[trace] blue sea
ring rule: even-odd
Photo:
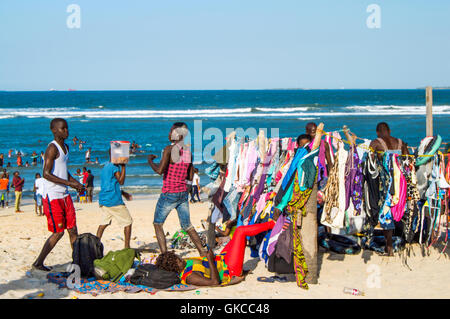
[[[68,120],[70,137],[67,142],[70,146],[70,172],[75,173],[76,169],[86,166],[94,173],[95,194],[98,192],[100,169],[108,159],[107,149],[111,140],[137,141],[144,151],[132,157],[128,166],[125,189],[135,194],[154,194],[159,192],[163,179],[154,173],[147,163],[147,155],[151,153],[159,155],[168,141],[168,132],[173,122],[184,120],[192,130],[195,121],[200,120],[203,132],[210,128],[218,128],[224,133],[231,128],[266,128],[270,138],[271,129],[278,128],[280,137],[295,137],[304,132],[305,124],[311,121],[325,123],[325,130],[339,130],[346,124],[358,137],[374,139],[377,122],[384,121],[389,123],[393,136],[401,138],[411,146],[417,146],[425,135],[425,89],[412,90],[253,90],[193,91],[86,91],[0,92],[0,152],[5,155],[5,166],[9,160],[13,166],[10,171],[18,169],[25,178],[25,197],[31,197],[35,172],[42,172],[42,166],[16,169],[16,157],[7,158],[8,149],[24,153],[23,162],[32,162],[30,156],[33,151],[40,153],[53,138],[49,128],[50,118],[62,117]],[[450,89],[433,91],[434,134],[440,134],[445,141],[450,141]],[[201,184],[207,183],[209,178],[201,173],[207,164],[198,152],[194,156],[195,165],[200,169]],[[92,147],[92,159],[99,158],[100,164],[83,165],[86,147]],[[87,142],[82,151],[73,145],[72,139],[75,135]],[[204,139],[203,148],[210,142]]]

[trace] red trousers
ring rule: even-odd
[[[231,276],[240,276],[242,273],[245,252],[246,242],[246,236],[254,236],[265,231],[270,230],[274,227],[275,223],[274,221],[270,221],[265,223],[237,227],[230,242],[225,246],[221,253],[226,253],[225,257],[225,262],[227,265]]]

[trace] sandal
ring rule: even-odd
[[[258,276],[257,281],[262,282],[267,282],[271,283],[275,282],[275,280],[273,276],[271,277],[259,277]]]
[[[273,279],[278,282],[285,283],[283,282],[288,282],[287,277],[273,276]]]

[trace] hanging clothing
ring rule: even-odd
[[[393,181],[391,172],[392,164],[392,159],[393,153],[385,152],[383,156],[382,163],[382,168],[380,172],[380,201],[379,205],[380,209],[379,216],[379,220],[380,224],[383,229],[388,230],[395,229],[392,214],[390,209],[392,196],[391,192],[392,182]]]
[[[380,194],[379,189],[379,172],[375,157],[367,156],[366,160],[363,165],[364,191],[364,203],[363,207],[368,218],[367,220],[371,227],[375,227],[378,223],[379,207]]]
[[[406,193],[407,191],[406,180],[401,170],[399,161],[399,157],[396,153],[393,157],[394,179],[396,180],[395,185],[396,183],[395,196],[396,200],[392,202],[394,204],[391,208],[391,210],[394,220],[398,222],[402,219],[406,205]]]
[[[345,167],[345,195],[346,199],[345,210],[349,209],[350,200],[351,198],[355,211],[356,215],[360,215],[362,206],[362,199],[363,195],[362,188],[363,178],[361,161],[360,160],[355,145],[352,145],[349,153]]]

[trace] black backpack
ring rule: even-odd
[[[95,276],[94,267],[94,260],[103,258],[103,245],[98,237],[90,233],[85,233],[78,236],[73,245],[73,254],[72,252],[73,264],[80,266],[81,276],[87,278]]]
[[[294,256],[292,255],[290,263],[288,263],[281,257],[277,257],[275,251],[273,254],[269,256],[268,261],[268,271],[280,274],[291,274],[295,273],[294,264]]]
[[[131,276],[130,281],[132,284],[139,285],[160,289],[165,289],[177,284],[181,283],[178,273],[164,270],[160,269],[156,266],[152,264],[144,264],[137,267],[133,275]]]

